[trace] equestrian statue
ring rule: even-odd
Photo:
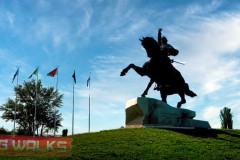
[[[158,34],[158,43],[154,38],[150,37],[144,37],[140,40],[142,45],[146,51],[147,55],[150,60],[144,63],[142,67],[137,66],[133,64],[129,64],[126,68],[124,68],[120,74],[120,76],[125,76],[126,74],[131,68],[135,70],[139,75],[143,76],[147,76],[151,79],[141,96],[144,97],[147,95],[148,91],[154,82],[156,83],[155,90],[159,90],[163,102],[167,103],[167,95],[177,94],[181,97],[181,101],[178,101],[177,108],[181,108],[182,104],[186,103],[185,95],[192,97],[198,96],[194,92],[189,89],[189,85],[185,81],[181,74],[172,64],[174,61],[169,58],[169,56],[175,56],[178,54],[178,50],[173,47],[167,43],[167,38],[161,36],[161,29],[159,29]],[[179,63],[181,62],[176,62]]]

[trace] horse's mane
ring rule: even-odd
[[[158,53],[160,53],[160,47],[157,41],[152,37],[142,37],[144,38],[140,39],[142,45],[150,56],[151,57],[155,55],[162,55]]]
[[[142,37],[144,38],[139,41],[141,41],[143,46],[146,47],[154,47],[158,46],[158,42],[152,37]]]

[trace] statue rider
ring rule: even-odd
[[[165,54],[169,57],[170,56],[174,56],[178,55],[179,51],[173,47],[173,46],[169,44],[167,39],[164,35],[163,37],[161,32],[162,30],[162,28],[159,28],[158,31],[158,43],[160,47],[161,53]],[[155,85],[154,90],[160,90],[160,86],[161,88],[160,84],[156,84],[156,87]],[[171,63],[175,62],[169,58],[170,63]]]
[[[162,52],[168,55],[169,56],[174,56],[178,55],[179,51],[172,46],[173,45],[168,44],[168,41],[166,37],[161,35],[163,34],[161,33],[162,29],[160,27],[158,30],[158,43],[160,47],[161,52]]]
[[[165,54],[169,57],[170,56],[174,56],[178,55],[179,51],[172,46],[173,45],[168,44],[168,41],[166,37],[161,35],[163,34],[161,33],[162,29],[160,27],[158,30],[158,42],[161,52]],[[147,87],[141,96],[144,97],[146,96],[144,95],[147,95],[149,89],[154,82],[153,79],[151,79]],[[158,90],[159,91],[161,87],[161,85],[160,84],[156,84],[154,88],[154,90]],[[148,62],[146,62],[143,67],[143,68],[147,68],[148,64]],[[169,63],[173,63],[174,61],[169,58]],[[172,67],[172,65],[168,65],[165,67]]]

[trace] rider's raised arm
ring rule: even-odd
[[[162,29],[160,27],[158,30],[158,44],[161,45],[161,44],[162,32],[161,34]]]

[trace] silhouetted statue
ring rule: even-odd
[[[182,104],[186,103],[185,96],[185,94],[191,97],[195,97],[196,95],[195,93],[190,90],[188,84],[187,84],[179,71],[172,66],[171,60],[166,53],[161,50],[159,46],[158,42],[151,37],[146,37],[142,39],[140,39],[140,40],[147,53],[147,55],[150,59],[149,61],[145,62],[143,66],[139,67],[133,64],[130,64],[129,66],[122,70],[120,76],[125,76],[129,69],[133,68],[139,75],[143,76],[147,76],[150,78],[150,82],[145,90],[142,95],[143,97],[148,94],[147,93],[152,84],[155,82],[159,87],[160,92],[162,100],[163,101],[167,103],[167,95],[176,94],[177,94],[181,97],[181,101],[177,103],[177,107],[180,108]]]

